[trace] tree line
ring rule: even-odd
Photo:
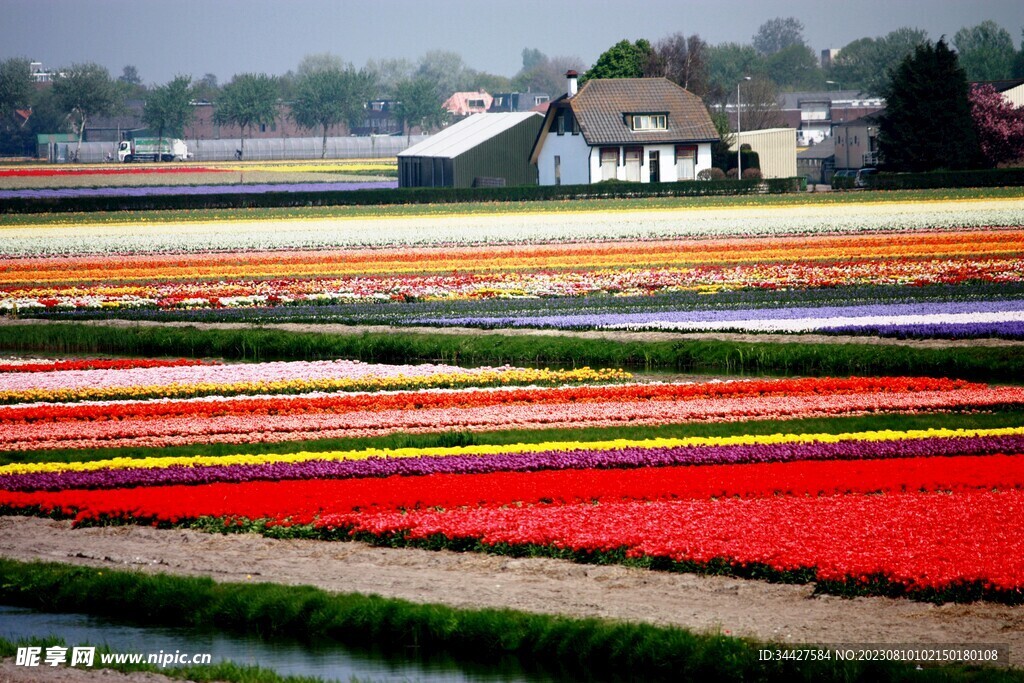
[[[115,80],[104,67],[90,62],[57,69],[52,88],[34,89],[28,59],[13,58],[0,62],[0,153],[25,153],[33,148],[35,133],[73,132],[81,136],[92,118],[122,112],[128,99],[144,99],[143,122],[158,135],[182,136],[191,116],[193,102],[214,102],[216,123],[238,125],[244,141],[252,127],[273,122],[279,115],[278,105],[286,102],[296,125],[321,134],[325,153],[328,131],[340,125],[356,126],[371,99],[390,100],[407,133],[414,127],[433,130],[445,123],[446,113],[440,105],[453,92],[475,90],[494,92],[542,92],[556,98],[565,91],[564,72],[571,68],[583,73],[582,81],[593,78],[664,76],[701,97],[711,108],[723,133],[729,128],[722,112],[742,80],[745,120],[753,129],[780,125],[777,103],[779,90],[855,90],[867,95],[883,95],[889,90],[891,74],[929,38],[924,30],[902,27],[883,36],[853,40],[823,66],[804,37],[804,25],[796,18],[774,18],[762,24],[748,43],[709,44],[697,34],[674,33],[653,42],[646,39],[620,41],[601,54],[589,69],[575,56],[548,56],[536,48],[523,49],[521,70],[510,78],[471,69],[456,52],[438,50],[428,52],[417,63],[404,59],[371,60],[359,70],[334,54],[307,55],[296,69],[279,76],[254,73],[237,74],[223,86],[212,73],[197,80],[181,75],[164,84],[146,87],[134,66],[128,65]],[[1024,31],[1020,50],[1016,49],[1010,33],[990,20],[958,30],[951,40],[960,66],[970,82],[1024,77]],[[27,120],[16,111],[32,110]]]

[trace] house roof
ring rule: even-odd
[[[1013,79],[1011,80],[1002,80],[984,81],[972,82],[971,86],[986,85],[991,85],[998,92],[1002,93],[1024,84],[1024,79]]]
[[[491,95],[482,91],[474,92],[455,92],[443,103],[442,108],[456,115],[460,115],[470,113],[476,109],[480,109],[485,110],[490,107],[493,99]],[[469,100],[482,101],[481,107],[470,107]]]
[[[832,137],[828,137],[821,142],[813,145],[802,151],[797,154],[797,159],[825,159],[835,155],[835,142]]]
[[[419,143],[399,153],[397,157],[429,157],[454,158],[485,141],[527,120],[541,115],[535,112],[512,112],[508,113],[492,113],[474,114]]]
[[[840,126],[871,126],[878,125],[880,116],[884,114],[885,108],[874,112],[848,122],[841,122],[835,125]]]
[[[719,136],[708,112],[700,98],[665,78],[624,78],[620,79],[592,79],[586,82],[573,97],[555,102],[564,102],[572,109],[584,138],[589,145],[717,141]],[[633,131],[625,113],[667,113],[667,130]]]

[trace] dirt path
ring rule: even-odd
[[[69,523],[37,518],[0,517],[0,556],[21,560],[38,560],[186,575],[205,575],[221,581],[251,581],[314,585],[334,592],[359,592],[462,607],[491,607],[682,626],[696,631],[713,631],[771,641],[797,643],[877,643],[902,644],[1008,643],[1013,664],[1024,665],[1024,608],[989,604],[940,605],[876,598],[847,599],[812,595],[812,588],[729,578],[655,572],[615,566],[589,566],[549,559],[520,559],[486,555],[372,547],[359,543],[269,539],[256,535],[212,535],[186,530],[163,530],[134,526],[71,530]]]
[[[12,659],[0,661],[0,683],[173,683],[190,683],[186,680],[174,679],[156,673],[142,672],[123,673],[109,669],[91,669],[59,667],[55,668],[41,666],[37,667],[17,666]]]
[[[865,336],[844,336],[805,334],[681,333],[677,332],[581,331],[548,329],[514,328],[487,329],[460,327],[446,327],[320,324],[278,323],[271,324],[138,321],[111,319],[107,320],[77,321],[83,324],[118,327],[149,327],[154,326],[193,327],[199,329],[245,329],[254,328],[295,332],[308,332],[344,335],[412,333],[421,334],[532,336],[557,336],[632,342],[709,340],[754,343],[857,344],[884,346],[902,346],[922,349],[964,347],[1016,347],[1024,349],[1024,341],[989,338],[949,340],[945,339],[902,339]],[[0,325],[41,325],[59,323],[67,321],[0,317]]]

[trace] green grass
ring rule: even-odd
[[[5,215],[1,223],[6,226],[35,225],[81,225],[104,223],[194,222],[224,220],[359,218],[418,216],[478,215],[505,213],[549,213],[591,211],[597,212],[664,209],[814,205],[840,205],[876,202],[982,199],[1024,199],[1024,187],[990,188],[812,193],[763,195],[661,198],[572,200],[568,201],[502,202],[480,202],[422,205],[355,206],[218,210],[72,213]]]
[[[788,343],[768,341],[754,343],[700,340],[637,342],[552,335],[453,334],[385,333],[297,333],[265,328],[207,329],[153,326],[123,327],[66,323],[0,326],[0,352],[39,352],[71,355],[98,354],[155,357],[211,357],[250,361],[344,358],[379,363],[438,362],[473,366],[510,364],[540,366],[658,369],[707,374],[834,376],[868,375],[879,376],[915,375],[1011,382],[1024,381],[1024,348],[1019,346],[924,348],[897,345]]]
[[[395,434],[386,436],[273,443],[232,444],[210,443],[154,448],[145,447],[19,451],[0,451],[0,464],[47,462],[75,462],[122,458],[217,456],[244,454],[279,454],[379,448],[422,448],[479,445],[528,444],[550,442],[589,442],[622,439],[636,440],[657,438],[716,437],[751,435],[818,433],[834,434],[848,432],[941,428],[981,429],[1024,426],[1024,410],[1015,409],[989,413],[956,412],[921,415],[885,414],[847,417],[717,423],[696,423],[650,426],[572,429],[506,430],[486,432],[445,432],[433,434]]]
[[[949,667],[917,671],[910,665],[874,662],[796,661],[758,662],[759,642],[716,634],[698,635],[679,628],[535,614],[495,609],[472,610],[357,594],[333,594],[312,587],[265,584],[218,583],[208,578],[155,575],[63,565],[0,560],[0,602],[48,611],[79,612],[158,625],[213,628],[268,637],[285,636],[360,644],[415,645],[431,651],[445,651],[465,660],[484,661],[509,656],[561,673],[567,681],[594,676],[604,679],[704,681],[1023,681],[1020,670]]]

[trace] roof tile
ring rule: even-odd
[[[708,112],[700,98],[665,78],[632,78],[628,79],[593,79],[586,82],[575,95],[567,100],[589,145],[616,144],[666,143],[719,140],[719,136]],[[667,130],[639,132],[632,130],[625,113],[668,113]]]

